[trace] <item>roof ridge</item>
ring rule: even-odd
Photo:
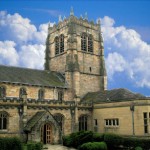
[[[47,71],[45,70],[38,69],[32,68],[27,68],[19,66],[14,66],[2,65],[0,63],[0,67],[15,68],[18,69],[30,70],[41,71]]]

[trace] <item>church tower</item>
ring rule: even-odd
[[[60,72],[65,76],[66,83],[68,84],[70,91],[71,95],[70,100],[77,99],[78,102],[86,93],[91,92],[95,92],[107,89],[107,78],[105,65],[103,39],[101,33],[100,20],[96,24],[92,21],[88,21],[87,14],[83,17],[78,18],[74,16],[73,10],[71,10],[69,18],[62,20],[60,16],[58,24],[48,28],[48,34],[46,44],[45,68],[45,70]]]

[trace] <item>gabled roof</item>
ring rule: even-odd
[[[34,128],[34,126],[41,118],[46,112],[45,111],[41,111],[39,112],[38,112],[28,121],[26,126],[24,127],[24,131],[26,131],[30,132],[32,128],[33,126]]]
[[[28,85],[42,86],[53,87],[64,87],[65,89],[65,79],[63,75],[61,73],[48,71],[44,70],[40,70],[24,68],[14,67],[0,65],[0,82],[7,83],[12,83]]]
[[[87,102],[92,102],[92,101],[97,103],[98,102],[114,102],[125,101],[139,99],[143,99],[147,98],[145,96],[138,93],[134,93],[128,90],[128,89],[121,88],[119,89],[108,90],[96,92],[90,92],[85,95],[82,99],[81,101],[84,102],[82,101]]]

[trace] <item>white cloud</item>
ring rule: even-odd
[[[149,81],[150,75],[150,70],[149,72],[150,64],[150,45],[143,41],[142,41],[141,37],[136,31],[132,29],[128,29],[124,26],[114,27],[114,25],[115,21],[113,19],[106,16],[102,20],[101,18],[103,35],[105,40],[105,48],[106,52],[108,49],[109,53],[107,57],[106,55],[106,62],[108,75],[109,79],[113,79],[114,75],[114,74],[121,73],[127,73],[128,77],[129,78],[133,81],[134,81],[137,86],[144,87],[149,87],[150,89],[150,79]]]
[[[115,52],[113,53],[108,54],[108,57],[106,58],[107,72],[108,75],[111,80],[113,76],[116,72],[123,72],[125,70],[126,66],[126,62],[122,56],[123,55],[121,55],[118,53]]]
[[[40,69],[38,68],[42,69],[44,64],[44,59],[45,53],[44,55],[45,50],[45,46],[41,44],[42,45],[38,45],[36,44],[34,45],[25,45],[21,47],[21,51],[19,52],[20,62],[18,62],[22,65],[21,66],[32,68],[36,68]]]
[[[20,14],[16,13],[12,15],[4,11],[0,11],[0,35],[1,33],[0,42],[0,64],[11,65],[17,65],[26,67],[31,68],[38,68],[42,69],[44,65],[44,61],[45,43],[47,35],[48,25],[48,23],[42,24],[37,28],[31,22],[28,18],[23,18]],[[53,23],[50,23],[50,26],[53,26]],[[4,40],[8,39],[7,40],[7,41]]]
[[[15,48],[16,44],[12,41],[3,41],[5,42],[0,41],[0,62],[1,64],[5,64],[6,66],[6,64],[11,65],[18,65],[18,60],[19,58],[17,52]]]
[[[30,40],[32,40],[33,36],[33,34],[37,31],[35,26],[31,24],[30,20],[28,18],[24,18],[20,15],[17,13],[16,13],[13,15],[7,14],[7,13],[3,11],[4,12],[0,12],[0,26],[1,30],[5,31],[7,38],[10,38],[12,41],[12,39],[16,41],[17,42],[26,42]]]

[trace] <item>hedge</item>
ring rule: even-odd
[[[107,150],[107,146],[105,142],[87,142],[89,143],[82,144],[79,149],[80,150]]]
[[[123,139],[121,136],[115,134],[107,133],[105,134],[104,135],[104,140],[107,144],[109,150],[109,148],[113,149],[117,149],[115,148],[118,147],[122,145],[123,145],[124,140]]]
[[[42,150],[43,146],[44,145],[40,142],[30,142],[28,143],[27,144],[27,150]]]
[[[149,150],[150,146],[150,139],[135,138],[133,137],[131,138],[124,138],[124,140],[123,144],[125,147],[129,147],[133,148],[136,147],[140,147],[144,149],[145,150]]]
[[[135,150],[144,150],[140,147],[136,147]]]
[[[0,150],[23,150],[23,148],[21,140],[17,139],[19,138],[14,137],[12,138],[0,138]]]
[[[137,138],[133,137],[124,137],[116,134],[108,133],[103,134],[95,133],[91,131],[81,131],[79,132],[73,133],[67,136],[64,136],[63,139],[63,145],[70,147],[79,148],[82,144],[90,142],[100,142],[104,141],[107,144],[108,148],[108,149],[115,150],[118,148],[131,149],[135,149],[135,147],[140,147],[145,150],[149,150],[150,146],[150,139]]]
[[[70,147],[78,148],[78,147],[84,143],[85,143],[89,142],[93,140],[93,132],[91,131],[80,131],[78,132],[69,134],[71,135],[65,136],[63,138],[63,145]]]

